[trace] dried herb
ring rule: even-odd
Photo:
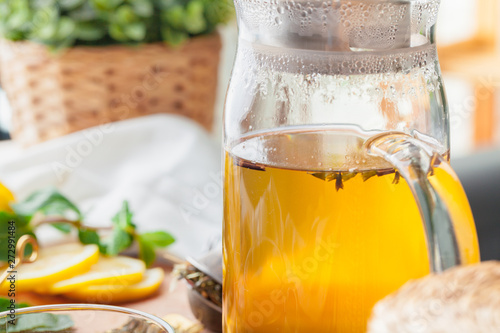
[[[355,172],[344,172],[346,173],[342,173],[342,181],[347,181],[355,177],[358,174]]]
[[[375,170],[370,171],[362,172],[362,177],[364,182],[365,182],[371,178],[377,175],[377,171]]]
[[[178,314],[171,314],[164,317],[163,319],[174,329],[176,333],[198,333],[203,330],[203,326],[197,322],[193,322],[190,320]],[[119,328],[108,331],[104,333],[159,333],[164,331],[158,327],[158,326],[140,319],[130,319],[125,325]]]
[[[234,162],[235,165],[245,168],[258,171],[265,171],[265,166],[264,166],[260,164],[256,163],[241,159],[235,159]]]
[[[400,173],[396,171],[395,174],[394,180],[393,180],[392,184],[399,184],[400,178]]]
[[[373,177],[377,176],[379,177],[391,174],[395,174],[392,184],[398,184],[400,180],[400,174],[394,169],[385,169],[381,170],[372,170],[355,172],[338,172],[340,171],[322,172],[310,173],[313,177],[329,182],[336,180],[336,190],[338,191],[344,188],[344,182],[348,181],[360,174],[364,182],[365,182]]]
[[[125,325],[119,328],[106,331],[106,333],[160,333],[164,330],[152,323],[139,319],[130,319]]]
[[[342,178],[342,175],[340,171],[339,173],[335,174],[336,184],[336,190],[339,191],[340,189],[344,189]]]
[[[177,276],[178,280],[185,279],[192,287],[195,290],[206,299],[210,301],[216,305],[222,308],[222,285],[209,276],[202,272],[192,265],[188,263],[180,265],[176,265],[173,274]]]
[[[312,173],[311,175],[319,179],[330,182],[331,181],[335,179],[335,173],[331,172],[318,172],[316,173]]]

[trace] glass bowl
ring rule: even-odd
[[[103,333],[175,333],[171,326],[163,320],[150,314],[135,310],[120,307],[103,305],[83,304],[63,304],[59,305],[34,306],[28,308],[16,309],[14,313],[8,311],[0,313],[0,333],[4,333],[24,331],[34,331],[35,326],[39,325],[36,332],[42,332]],[[48,323],[52,326],[41,328]]]

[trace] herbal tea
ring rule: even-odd
[[[364,140],[358,136],[344,132],[326,131],[322,132],[287,132],[250,139],[237,145],[226,153],[224,259],[225,263],[224,290],[224,333],[260,332],[319,332],[364,333],[371,309],[376,302],[402,285],[410,279],[422,277],[430,271],[423,225],[416,203],[405,180],[383,160],[363,155],[361,146]],[[450,175],[446,165],[435,167],[429,179],[450,207],[464,262],[478,262],[479,255],[472,215],[464,192],[459,181]]]

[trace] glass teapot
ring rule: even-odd
[[[479,252],[473,217],[463,188],[449,164],[449,131],[448,110],[436,51],[435,30],[440,0],[235,0],[239,30],[238,50],[227,97],[224,121],[225,173],[224,232],[224,299],[223,324],[225,333],[266,332],[364,332],[374,304],[409,280],[458,265],[479,262]]]

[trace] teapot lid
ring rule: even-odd
[[[422,45],[420,37],[424,36],[425,42],[429,42],[432,31],[431,27],[436,23],[440,0],[360,0],[342,1],[338,0],[322,1],[312,1],[308,0],[288,1],[281,0],[272,2],[261,0],[235,0],[240,22],[240,33],[246,40],[272,46],[325,51],[339,51],[388,50],[412,47],[418,42],[418,46]]]

